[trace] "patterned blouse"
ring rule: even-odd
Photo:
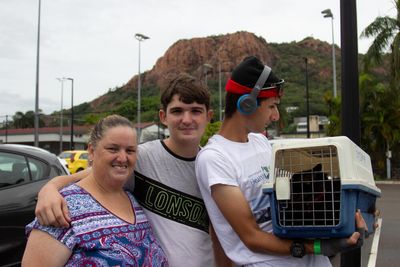
[[[142,209],[131,193],[126,192],[130,200],[135,216],[135,223],[131,224],[116,216],[104,207],[86,191],[82,188],[75,184],[71,184],[60,191],[60,192],[67,202],[71,218],[71,226],[68,228],[58,228],[39,225],[37,218],[26,227],[26,233],[28,236],[33,229],[38,229],[48,233],[67,247],[72,250],[72,254],[65,266],[168,266],[166,255],[154,235],[150,225]]]

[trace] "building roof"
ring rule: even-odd
[[[0,135],[5,135],[7,130],[7,135],[17,135],[34,134],[34,128],[26,128],[22,129],[9,129],[5,130],[5,129],[0,130]],[[82,126],[74,125],[74,129],[73,129],[75,134],[85,134],[90,132],[92,126]],[[43,127],[38,129],[39,134],[54,133],[60,133],[60,127]],[[70,126],[65,126],[62,130],[64,134],[69,134],[71,129]]]

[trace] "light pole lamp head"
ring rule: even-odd
[[[136,39],[140,41],[145,41],[143,40],[151,39],[149,37],[139,33],[136,33],[135,36]]]
[[[329,18],[329,17],[333,19],[333,15],[330,9],[326,9],[322,11],[321,10],[322,15],[323,13],[325,18]]]
[[[213,66],[210,64],[207,63],[203,64],[204,73],[208,73],[208,71],[213,69]]]

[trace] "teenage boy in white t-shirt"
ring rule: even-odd
[[[334,239],[318,241],[308,241],[281,239],[272,233],[272,228],[269,197],[262,192],[262,185],[268,180],[271,155],[271,147],[266,136],[262,134],[268,124],[279,119],[278,107],[282,93],[284,81],[277,78],[268,66],[265,66],[257,57],[247,57],[234,70],[231,77],[226,86],[226,97],[225,118],[218,133],[209,139],[208,143],[199,153],[196,160],[196,175],[202,195],[208,211],[209,216],[221,245],[228,257],[237,265],[257,267],[266,266],[298,266],[311,267],[332,266],[327,256],[335,254],[360,245],[362,238],[365,227],[365,223],[358,211],[356,215],[356,222],[360,232],[355,232],[349,239]]]

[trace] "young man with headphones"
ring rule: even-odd
[[[204,202],[218,238],[227,256],[238,266],[332,266],[327,257],[361,245],[365,223],[359,212],[355,215],[356,222],[360,232],[355,232],[349,239],[332,239],[315,242],[311,240],[295,240],[281,239],[273,235],[270,210],[270,204],[268,196],[262,193],[262,185],[270,178],[269,167],[272,150],[267,138],[262,133],[267,125],[279,119],[278,107],[283,91],[284,80],[278,79],[268,66],[265,66],[257,57],[247,57],[234,70],[231,77],[226,86],[226,98],[225,117],[219,132],[209,139],[208,143],[199,153],[196,160],[196,175]]]

